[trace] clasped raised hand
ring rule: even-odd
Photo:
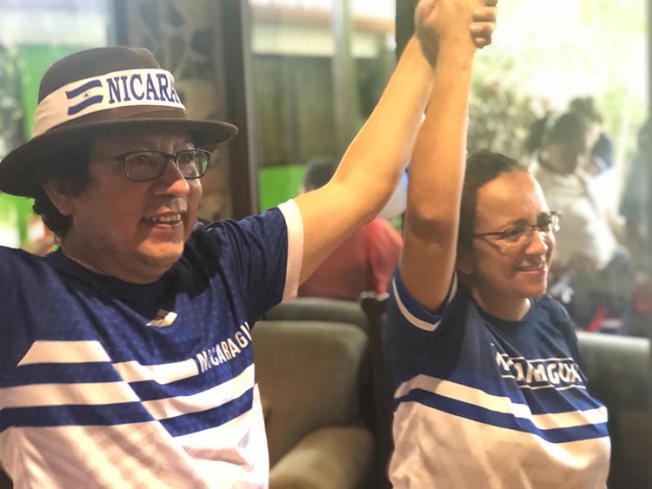
[[[417,37],[421,44],[424,54],[432,66],[435,65],[439,49],[443,43],[450,42],[458,44],[468,42],[470,47],[481,48],[491,43],[493,33],[496,25],[497,6],[497,0],[420,0],[415,11],[415,28]]]

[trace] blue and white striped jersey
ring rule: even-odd
[[[136,285],[93,273],[57,252],[42,259],[17,250],[0,249],[0,293],[3,319],[0,323],[0,461],[17,488],[30,487],[66,488],[85,487],[263,488],[268,484],[268,457],[262,412],[255,379],[251,343],[251,326],[269,307],[296,293],[302,245],[301,216],[293,200],[257,217],[197,226],[187,244],[182,259],[155,284]]]
[[[450,488],[606,488],[610,450],[606,408],[586,391],[584,375],[578,364],[579,354],[573,324],[561,305],[546,295],[532,299],[530,310],[521,321],[506,321],[491,316],[474,301],[469,290],[454,281],[446,303],[437,314],[432,314],[411,297],[396,273],[388,319],[387,349],[390,355],[395,387],[393,434],[396,448],[390,464],[390,478],[397,489]]]

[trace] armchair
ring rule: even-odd
[[[347,323],[359,326],[365,333],[369,333],[369,328],[368,317],[357,302],[339,299],[306,297],[299,297],[291,301],[281,303],[266,312],[264,319],[271,320],[316,321]]]
[[[357,327],[351,324],[310,321],[259,321],[254,329],[254,352],[257,380],[263,401],[270,456],[270,489],[339,489],[367,487],[373,464],[373,436],[360,420],[359,373],[367,347],[367,336]]]
[[[612,445],[611,464],[608,485],[610,489],[652,488],[652,451],[650,447],[652,436],[652,368],[650,340],[646,338],[629,337],[578,331],[579,344],[589,382],[588,389],[607,406],[609,414],[609,429]]]

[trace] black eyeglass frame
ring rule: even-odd
[[[200,178],[206,174],[210,161],[211,151],[200,148],[193,148],[179,151],[175,153],[170,153],[154,150],[146,150],[132,151],[113,156],[112,159],[122,163],[123,172],[126,177],[134,181],[140,182],[151,181],[158,179],[164,174],[167,167],[167,162],[173,160],[177,168],[185,180],[192,180]],[[137,155],[140,154],[151,154],[162,155],[164,159],[157,174],[154,176],[146,178],[137,178],[129,174],[127,167],[127,158],[132,155]],[[205,162],[203,165],[197,165],[198,175],[187,176],[183,174],[179,161],[179,157],[193,152],[197,161],[197,155],[201,155]]]
[[[537,223],[533,224],[525,223],[522,224],[525,229],[536,229],[542,232],[551,232],[556,233],[559,229],[559,225],[562,215],[556,211],[542,212],[537,218]],[[496,231],[472,234],[472,238],[477,238],[491,236],[496,236],[500,239],[508,239],[508,233],[514,229],[512,229],[501,231]],[[550,218],[550,222],[542,222],[542,218]],[[548,230],[542,229],[545,226],[552,226],[552,229]]]

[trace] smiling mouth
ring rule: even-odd
[[[182,222],[182,214],[178,213],[173,214],[169,214],[150,217],[142,218],[145,222],[151,225],[157,225],[161,224],[168,225],[174,225],[178,224]]]
[[[520,272],[544,272],[547,268],[547,266],[545,262],[541,262],[540,264],[523,267],[519,267],[518,270]]]

